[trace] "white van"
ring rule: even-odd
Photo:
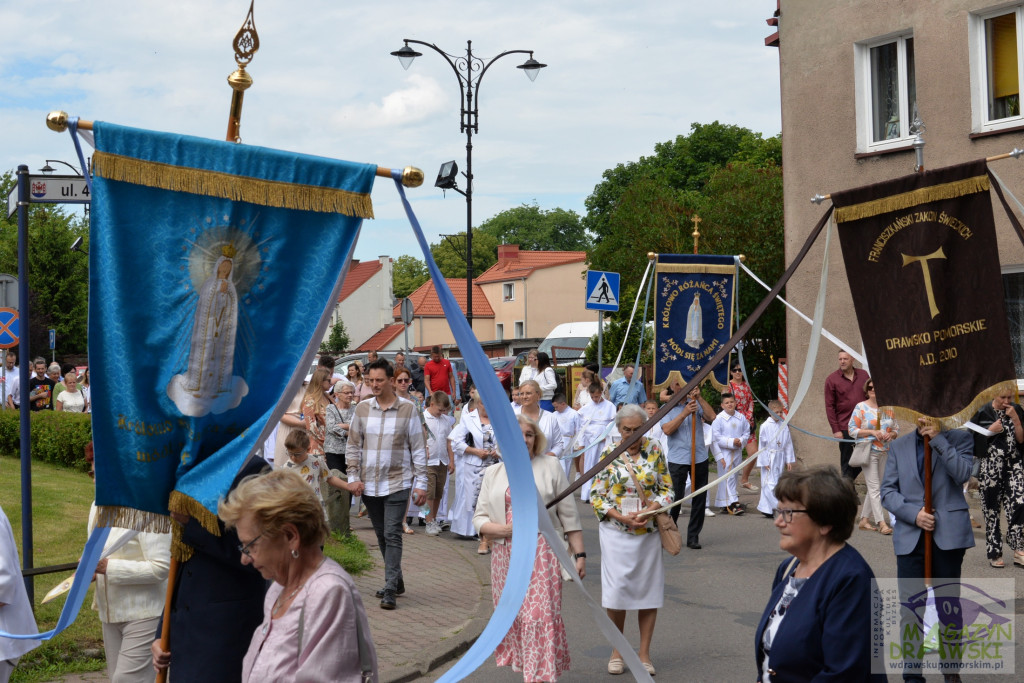
[[[584,352],[591,340],[598,332],[599,323],[595,321],[587,322],[572,322],[557,325],[549,334],[539,346],[538,350],[547,353],[552,360],[552,364],[561,366],[574,364],[582,361],[584,357]]]

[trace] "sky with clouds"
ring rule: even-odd
[[[418,166],[428,180],[409,194],[429,240],[466,229],[466,206],[463,196],[432,187],[440,163],[454,158],[464,171],[466,138],[459,130],[459,89],[450,65],[427,48],[406,72],[391,54],[407,38],[431,42],[449,53],[465,55],[466,39],[485,60],[506,50],[526,49],[547,66],[532,84],[517,67],[527,55],[507,55],[489,67],[480,88],[479,133],[473,137],[474,224],[523,202],[584,212],[584,202],[607,168],[653,153],[654,144],[688,133],[691,123],[718,120],[775,136],[781,128],[777,49],[763,46],[773,29],[764,23],[776,7],[771,0],[636,2],[589,0],[497,2],[341,2],[326,0],[256,0],[254,13],[261,46],[248,69],[255,83],[245,96],[241,133],[245,143],[393,167]],[[214,138],[223,138],[231,92],[225,78],[235,69],[231,42],[249,7],[244,0],[102,1],[51,0],[46,3],[2,3],[0,24],[5,30],[0,55],[0,170],[26,163],[35,172],[48,158],[75,162],[70,136],[50,132],[43,123],[48,110],[63,109],[82,118]],[[372,194],[376,219],[365,222],[355,254],[361,259],[419,253],[390,181],[379,179]]]

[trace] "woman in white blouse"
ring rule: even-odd
[[[473,523],[473,518],[485,470],[489,465],[497,462],[497,446],[486,408],[481,400],[474,400],[475,409],[465,414],[461,422],[448,436],[456,459],[456,480],[455,501],[451,514],[451,533],[465,537],[474,537],[477,533]],[[477,553],[486,555],[489,551],[489,543],[481,537]]]
[[[96,587],[92,608],[98,611],[102,629],[109,679],[118,683],[149,683],[155,680],[156,673],[152,665],[151,643],[160,623],[166,595],[167,579],[170,562],[171,533],[156,533],[140,532],[120,548],[98,562],[95,575]],[[111,546],[131,530],[111,528],[105,547]],[[90,535],[96,526],[97,510],[94,502],[89,512],[88,531]],[[86,447],[86,459],[90,464],[90,475],[95,476],[91,441]]]
[[[77,374],[73,369],[65,375],[64,380],[65,389],[56,398],[54,402],[56,411],[86,413],[87,402],[84,394],[77,385]]]
[[[524,369],[520,376],[519,386],[522,387],[525,382],[532,380],[536,382],[540,390],[540,407],[550,412],[554,410],[551,400],[557,387],[557,381],[555,372],[551,365],[550,358],[546,352],[531,351],[528,357],[529,366]]]

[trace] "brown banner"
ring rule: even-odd
[[[893,406],[901,417],[910,418],[920,415],[941,419],[948,428],[963,423],[982,404],[1003,388],[1015,388],[1015,372],[1010,345],[986,164],[981,160],[832,194],[841,245],[859,327],[880,405]]]

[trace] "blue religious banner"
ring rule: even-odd
[[[655,280],[656,296],[654,330],[654,390],[659,391],[677,381],[684,385],[710,360],[731,337],[733,327],[734,289],[737,273],[737,260],[732,256],[659,254],[656,261]],[[719,386],[728,384],[727,362],[722,362],[713,370],[712,377]]]
[[[370,195],[376,167],[231,143],[132,129],[96,121],[90,265],[89,351],[92,363],[93,427],[100,526],[170,530],[169,510],[189,514],[217,534],[216,506],[240,468],[263,442],[305,376],[327,324],[363,218],[372,217]],[[191,550],[175,542],[174,556],[187,560]]]

